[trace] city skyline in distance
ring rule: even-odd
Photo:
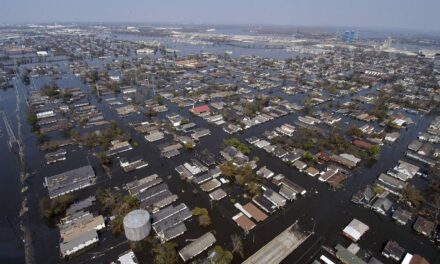
[[[272,25],[307,26],[316,27],[351,27],[385,29],[404,29],[428,32],[440,32],[440,20],[436,12],[440,9],[440,1],[428,0],[419,1],[401,0],[377,1],[353,1],[337,0],[333,1],[317,0],[307,1],[303,0],[295,1],[276,0],[272,1],[255,1],[245,0],[237,2],[227,0],[219,2],[194,0],[182,1],[153,1],[131,0],[124,1],[114,0],[100,0],[90,1],[82,0],[63,2],[52,0],[21,0],[15,1],[5,0],[0,5],[0,24],[85,22],[142,23],[199,24],[249,24]]]

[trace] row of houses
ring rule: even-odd
[[[102,215],[95,216],[85,209],[93,204],[96,199],[92,196],[71,205],[66,211],[66,216],[61,219],[58,225],[61,239],[60,246],[60,252],[62,257],[67,257],[79,252],[89,247],[94,244],[98,243],[99,240],[98,231],[105,228],[105,222]]]

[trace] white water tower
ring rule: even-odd
[[[146,210],[140,209],[132,211],[125,216],[123,220],[123,223],[125,234],[128,240],[133,241],[138,241],[142,240],[149,235],[151,228],[150,214]]]

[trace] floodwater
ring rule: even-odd
[[[129,173],[124,173],[115,159],[110,176],[105,173],[90,151],[72,146],[67,147],[67,160],[51,165],[45,165],[44,153],[38,150],[35,139],[26,123],[26,110],[22,107],[23,139],[25,145],[26,167],[31,175],[25,184],[29,188],[26,194],[29,204],[29,224],[32,231],[36,263],[107,263],[116,259],[118,255],[129,249],[129,245],[124,237],[113,237],[110,230],[101,231],[100,241],[97,246],[68,261],[60,261],[58,244],[59,234],[53,223],[47,223],[38,213],[38,201],[47,195],[47,191],[43,188],[43,178],[91,163],[98,176],[98,184],[73,193],[79,198],[84,198],[95,193],[98,187],[108,188],[119,187],[132,180],[155,173],[159,174],[170,187],[171,191],[179,196],[178,202],[185,202],[191,209],[196,206],[209,208],[213,224],[208,228],[200,228],[195,218],[186,222],[188,231],[175,240],[180,246],[187,245],[189,239],[195,238],[208,231],[214,231],[218,245],[229,247],[231,243],[231,234],[239,234],[245,237],[245,255],[249,256],[298,219],[302,229],[315,232],[311,239],[287,258],[284,263],[308,263],[308,258],[316,253],[315,242],[319,245],[335,246],[338,242],[347,247],[351,243],[341,236],[342,229],[355,217],[371,227],[359,243],[360,247],[369,251],[376,257],[380,258],[380,251],[388,240],[395,240],[409,252],[420,254],[434,263],[440,263],[440,251],[428,240],[415,234],[409,226],[400,226],[394,223],[389,216],[380,216],[367,209],[355,205],[350,202],[351,197],[360,187],[373,182],[380,173],[392,167],[402,157],[407,146],[420,132],[424,131],[432,120],[433,116],[419,116],[415,125],[409,127],[393,146],[384,146],[379,161],[369,168],[362,166],[352,172],[352,176],[345,182],[343,188],[333,191],[325,184],[300,172],[261,150],[253,148],[251,155],[259,157],[258,165],[267,167],[276,173],[281,173],[307,189],[309,194],[291,203],[259,225],[246,236],[231,219],[237,212],[230,200],[235,197],[239,203],[246,202],[234,187],[224,187],[231,196],[215,203],[210,203],[208,195],[190,183],[183,182],[174,170],[175,167],[193,158],[196,152],[206,149],[215,154],[219,153],[223,139],[229,137],[220,127],[208,125],[204,120],[190,115],[187,108],[181,109],[170,103],[168,113],[176,112],[188,118],[201,127],[209,127],[212,135],[202,138],[195,150],[191,151],[183,150],[181,155],[168,159],[162,159],[157,146],[165,141],[149,144],[129,126],[128,122],[146,120],[145,116],[135,114],[127,118],[119,119],[115,112],[104,100],[100,103],[91,98],[108,120],[116,120],[123,129],[130,133],[134,141],[140,142],[140,146],[127,153],[127,156],[143,156],[149,163],[148,167]],[[0,154],[1,167],[0,178],[1,218],[0,263],[24,263],[23,243],[19,237],[18,215],[23,197],[18,172],[18,159],[7,147],[7,134],[1,121]],[[299,114],[292,114],[255,127],[235,136],[243,140],[251,136],[262,137],[263,132],[288,122],[293,123]],[[16,134],[15,103],[16,93],[15,88],[0,92],[0,104],[9,119]],[[56,82],[62,87],[81,87],[86,90],[90,89],[71,74],[66,74],[64,78]],[[142,263],[152,263],[149,248],[137,248],[136,252],[140,255]],[[33,81],[37,87],[48,81],[43,78],[39,78]],[[29,88],[19,85],[19,91],[26,93]],[[243,260],[236,255],[234,263],[239,263]],[[166,113],[160,113],[158,117],[164,117]],[[282,51],[276,50],[274,57]],[[339,100],[349,100],[348,96]],[[315,189],[318,194],[312,194]]]

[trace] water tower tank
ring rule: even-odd
[[[126,236],[128,240],[133,241],[138,241],[142,240],[149,235],[151,227],[150,219],[150,215],[147,211],[142,209],[138,209],[130,212],[124,218],[123,223]]]

